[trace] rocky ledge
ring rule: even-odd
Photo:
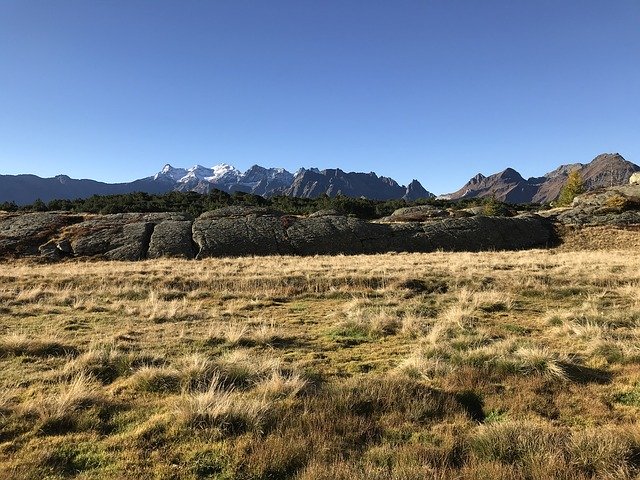
[[[550,210],[541,214],[546,217],[552,219],[559,224],[573,226],[602,226],[625,227],[633,225],[640,225],[640,185],[629,184],[631,185],[616,186],[590,191],[576,197],[570,207]]]
[[[339,215],[329,210],[305,217],[297,217],[262,208],[231,207],[205,213],[194,220],[185,215],[173,213],[130,213],[106,215],[82,215],[50,212],[0,215],[0,258],[12,258],[37,255],[50,260],[59,260],[67,257],[96,258],[112,260],[137,260],[162,257],[197,258],[232,256],[286,254],[300,255],[405,252],[508,250],[544,247],[554,242],[554,229],[552,220],[535,215],[526,215],[509,218],[493,217],[445,218],[432,212],[400,212],[392,223],[367,221]]]

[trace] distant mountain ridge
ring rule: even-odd
[[[433,194],[428,191],[415,179],[406,187],[387,177],[380,177],[373,173],[345,172],[339,169],[319,170],[315,168],[299,170],[294,174],[282,168],[266,168],[255,164],[244,173],[229,164],[219,164],[210,168],[199,165],[188,168],[176,168],[167,164],[155,175],[127,183],[110,184],[86,179],[74,179],[61,175],[51,178],[43,178],[33,175],[0,175],[0,202],[14,202],[18,204],[29,204],[40,198],[44,203],[56,199],[69,199],[84,198],[94,195],[126,194],[138,191],[159,194],[175,191],[193,191],[204,194],[216,189],[231,193],[239,191],[268,197],[278,195],[312,198],[325,194],[331,197],[341,194],[352,197],[364,197],[378,200],[432,198]]]
[[[439,197],[452,200],[470,198],[494,197],[498,200],[510,203],[549,203],[554,201],[558,196],[567,179],[569,173],[574,170],[578,170],[583,178],[586,190],[625,184],[633,172],[640,171],[640,166],[626,160],[618,153],[598,155],[588,164],[578,163],[563,165],[541,177],[533,177],[525,179],[514,169],[508,168],[498,173],[486,177],[480,173],[473,177],[459,190]]]
[[[374,173],[346,172],[338,168],[321,170],[316,168],[302,169],[292,173],[282,168],[266,168],[256,164],[243,172],[230,165],[222,163],[209,168],[199,165],[188,168],[176,168],[168,164],[154,175],[126,183],[109,184],[88,179],[73,179],[63,174],[52,178],[43,178],[33,175],[0,175],[0,202],[14,202],[20,205],[32,203],[38,198],[46,202],[56,199],[73,199],[99,195],[125,194],[139,191],[154,194],[160,194],[175,191],[191,191],[206,193],[216,189],[231,193],[240,191],[268,197],[278,195],[307,198],[314,198],[325,194],[332,197],[340,194],[351,197],[362,197],[379,200],[399,199],[412,200],[435,197],[415,179],[405,187],[389,177],[379,176]],[[489,176],[478,173],[457,191],[438,198],[453,199],[492,197],[510,203],[549,203],[556,199],[570,172],[577,168],[582,175],[587,190],[627,183],[631,174],[640,170],[639,166],[626,160],[619,153],[599,155],[587,164],[577,163],[563,165],[540,177],[523,178],[516,170],[509,168]]]
[[[120,183],[110,184],[88,179],[73,179],[65,175],[60,175],[50,178],[42,178],[35,175],[25,174],[21,175],[0,175],[0,202],[14,202],[19,205],[29,204],[39,199],[45,202],[57,199],[69,199],[84,198],[94,195],[106,195],[125,194],[140,191],[155,194],[162,194],[171,190],[166,185],[153,181],[148,178],[142,179],[127,183]]]

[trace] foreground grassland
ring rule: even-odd
[[[301,258],[289,257],[44,265],[23,262],[1,264],[0,271],[0,478],[165,479],[458,479],[639,478],[640,461],[640,260],[632,251],[562,251],[421,254]]]

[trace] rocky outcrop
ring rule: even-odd
[[[193,240],[199,247],[197,258],[221,256],[263,255],[286,254],[293,253],[286,237],[286,225],[289,217],[277,215],[266,209],[243,209],[239,207],[230,207],[216,211],[208,212],[202,215],[193,223]]]
[[[70,246],[70,254],[74,256],[87,257],[99,257],[112,260],[138,260],[146,258],[156,226],[169,221],[187,221],[187,217],[181,214],[169,213],[153,213],[149,214],[133,213],[92,216],[63,230],[57,240],[58,244],[65,244]],[[168,246],[160,240],[164,237],[156,236],[153,253],[158,253],[166,250],[169,255],[176,250],[183,250],[182,246],[177,245],[178,237],[172,241],[175,246]],[[190,247],[190,237],[183,236],[183,240],[188,238]]]
[[[147,254],[147,258],[156,258],[167,257],[193,259],[197,253],[192,238],[192,222],[188,220],[165,220],[156,225],[150,238],[149,249]]]
[[[0,257],[8,257],[28,255],[38,255],[40,246],[50,242],[60,230],[70,225],[82,221],[82,217],[74,215],[51,213],[7,214],[0,216]]]
[[[440,209],[430,205],[421,205],[419,206],[405,207],[396,210],[390,215],[380,220],[384,222],[419,222],[428,221],[437,218],[442,218],[450,216],[450,213],[446,210]]]
[[[194,240],[199,246],[198,258],[216,256],[241,255],[293,254],[300,255],[382,253],[391,251],[406,252],[427,252],[440,249],[447,250],[517,249],[546,246],[553,242],[553,230],[550,222],[536,216],[526,216],[513,218],[495,217],[449,218],[425,222],[382,223],[335,215],[311,216],[304,218],[284,216],[271,212],[263,212],[252,209],[244,212],[236,210],[233,216],[221,216],[219,212],[211,212],[200,217],[193,223]]]
[[[57,260],[67,257],[77,257],[127,261],[165,257],[198,258],[234,256],[289,254],[297,255],[382,253],[391,251],[404,252],[427,252],[437,250],[452,250],[517,249],[546,246],[553,241],[553,228],[549,221],[537,216],[524,216],[508,218],[478,216],[469,218],[440,217],[441,213],[431,208],[404,211],[405,219],[428,218],[430,221],[374,222],[344,216],[328,211],[302,218],[283,214],[264,208],[229,207],[204,214],[192,222],[185,215],[170,213],[149,214],[135,213],[82,216],[59,213],[10,215],[0,217],[0,253],[2,257],[40,254],[44,259]]]
[[[558,222],[569,225],[600,225],[623,226],[640,224],[640,185],[624,185],[591,191],[576,197],[570,208],[563,209],[558,212],[550,212]]]

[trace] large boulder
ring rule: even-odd
[[[151,236],[147,256],[147,258],[173,257],[190,259],[195,257],[196,252],[192,238],[192,222],[188,220],[166,220],[156,225]]]
[[[5,215],[0,218],[0,256],[40,255],[50,259],[58,259],[66,256],[91,257],[115,260],[135,260],[164,257],[196,258],[230,256],[292,254],[302,255],[383,253],[391,251],[404,252],[428,252],[436,250],[463,251],[518,249],[546,246],[553,242],[554,234],[551,220],[532,215],[509,218],[502,217],[434,218],[427,222],[372,222],[330,213],[304,218],[285,215],[268,209],[235,207],[205,213],[192,223],[185,215],[170,213],[147,214],[133,213],[81,217],[67,214],[33,214]],[[638,212],[623,212],[628,215]]]
[[[193,224],[193,241],[200,247],[196,258],[227,256],[293,254],[285,232],[288,222],[293,221],[291,217],[283,216],[266,209],[254,208],[241,208],[235,207],[206,212],[195,220]]]
[[[380,221],[391,222],[420,222],[447,217],[451,214],[447,211],[431,205],[418,205],[420,206],[404,207],[396,210],[389,216],[382,219]]]
[[[73,255],[85,257],[98,257],[113,260],[138,260],[146,258],[152,235],[155,225],[171,220],[184,221],[187,217],[181,214],[169,213],[124,213],[118,214],[103,215],[91,217],[66,229],[58,240],[60,244],[69,244]]]
[[[467,218],[447,219],[440,222],[422,223],[423,232],[417,236],[424,242],[421,246],[422,251],[438,250],[457,251],[514,250],[548,246],[555,242],[555,235],[552,223],[548,220],[535,215],[523,215],[516,217],[496,217],[478,216]]]
[[[490,249],[519,249],[546,246],[554,242],[554,230],[551,221],[534,215],[509,218],[498,217],[449,218],[424,222],[378,223],[349,217],[333,215],[296,218],[270,213],[243,212],[230,217],[221,217],[219,211],[204,214],[193,223],[194,240],[199,246],[198,257],[285,254],[305,255],[382,253],[391,251],[406,252],[428,252],[436,250],[463,251],[476,251]]]
[[[49,242],[58,235],[61,230],[70,225],[82,221],[82,217],[63,213],[37,212],[38,213],[15,214],[5,214],[0,217],[0,257],[12,256],[37,255],[41,246]]]
[[[287,228],[286,235],[294,253],[301,255],[330,254],[346,254],[375,253],[380,251],[381,245],[390,231],[387,225],[372,223],[360,219],[342,216],[324,216],[301,219]]]
[[[557,221],[563,224],[574,225],[601,225],[622,226],[640,223],[640,185],[623,185],[588,192],[575,197],[570,208],[559,211],[556,216]]]

